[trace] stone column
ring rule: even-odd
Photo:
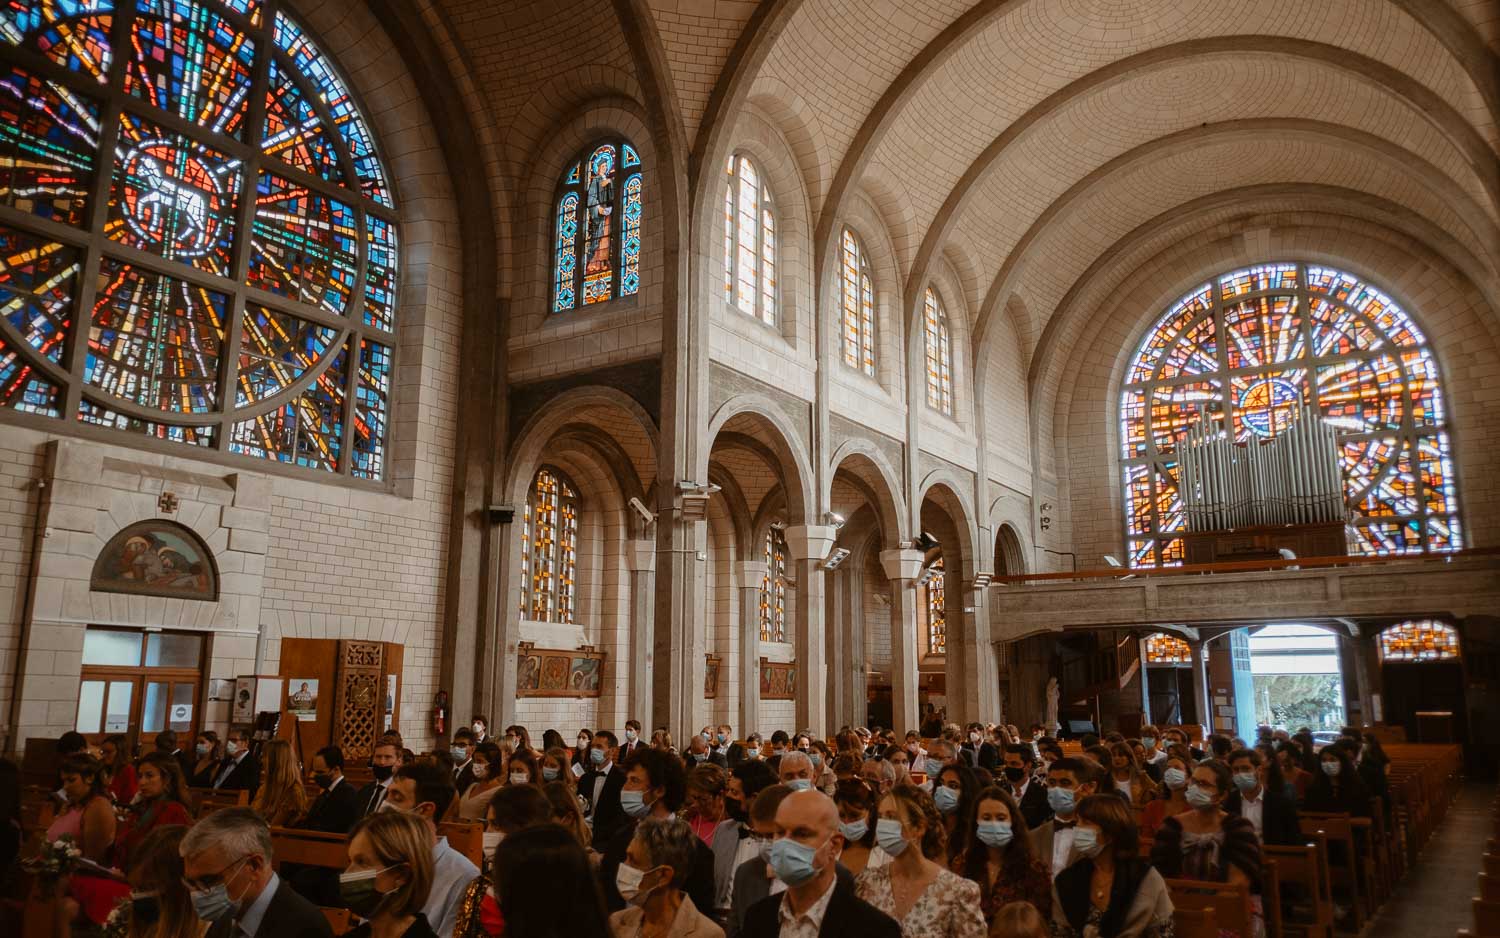
[[[794,525],[784,531],[790,558],[795,566],[798,581],[795,628],[793,643],[797,667],[796,724],[798,729],[807,728],[820,735],[827,735],[827,679],[824,649],[824,573],[821,564],[832,548],[837,529],[824,525]]]
[[[1152,718],[1145,637],[1138,640],[1138,653],[1140,664],[1139,671],[1143,718],[1142,725],[1148,725],[1154,722]]]
[[[981,572],[963,585],[963,589],[957,596],[963,629],[962,634],[963,700],[957,713],[963,720],[998,721],[1001,717],[998,690],[998,670],[994,649],[989,638],[988,591],[991,574]],[[950,648],[953,635],[950,628]],[[950,704],[950,715],[955,712]]]
[[[741,661],[738,724],[742,737],[760,729],[759,648],[760,635],[759,616],[760,587],[768,566],[762,561],[741,561],[734,566],[738,580],[739,612],[739,653]]]
[[[1214,726],[1209,689],[1203,653],[1205,641],[1190,641],[1192,683],[1195,705],[1198,716],[1198,722],[1204,725],[1208,733],[1214,732]]]
[[[864,613],[865,570],[863,561],[857,562],[851,557],[845,560],[841,580],[846,589],[847,620],[835,623],[840,635],[840,643],[845,650],[844,669],[847,679],[840,720],[858,726],[866,723],[868,714],[867,668]]]
[[[1370,695],[1371,691],[1366,659],[1359,638],[1343,635],[1338,640],[1341,663],[1345,679],[1344,693],[1346,700],[1345,723],[1361,728],[1372,723]]]
[[[638,719],[648,734],[653,725],[653,705],[651,680],[653,656],[652,642],[655,611],[654,597],[655,593],[656,544],[648,539],[633,539],[628,544],[630,595],[629,639],[625,644],[629,650],[629,662],[622,662],[616,673],[628,681],[627,719]]]
[[[918,667],[917,630],[917,604],[919,597],[917,582],[922,570],[923,552],[913,549],[893,549],[880,552],[880,559],[884,570],[891,583],[891,639],[892,729],[899,735],[918,727],[919,721],[917,706]]]
[[[849,628],[848,576],[845,570],[825,571],[824,630],[825,673],[827,677],[825,709],[831,728],[850,722],[847,712],[848,664],[848,651],[845,643]]]
[[[656,550],[655,611],[652,632],[652,712],[655,724],[666,725],[675,738],[682,739],[702,728],[695,723],[695,702],[702,699],[701,682],[694,685],[694,675],[701,675],[703,648],[702,624],[707,614],[703,572],[707,556],[706,495],[676,493],[668,496],[672,502],[658,510]]]

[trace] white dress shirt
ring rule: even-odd
[[[1054,829],[1053,852],[1051,860],[1053,877],[1055,877],[1068,866],[1072,852],[1075,830],[1072,826],[1064,829]]]
[[[798,916],[791,910],[789,898],[784,897],[779,907],[780,938],[818,938],[834,890],[837,884],[837,877],[834,877],[821,897]]]
[[[1248,794],[1241,793],[1241,816],[1252,823],[1257,837],[1263,834],[1264,793],[1263,787],[1256,798],[1252,799]]]

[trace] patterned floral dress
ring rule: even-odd
[[[984,938],[987,930],[981,907],[981,897],[978,885],[943,868],[900,921],[902,938]],[[872,869],[867,868],[856,880],[856,893],[862,899],[888,915],[895,917],[896,905],[892,880],[892,864]]]

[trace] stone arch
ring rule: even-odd
[[[765,395],[748,391],[725,402],[710,418],[705,438],[710,444],[703,448],[698,471],[698,478],[706,478],[712,448],[721,433],[738,431],[756,438],[774,455],[776,468],[787,493],[789,523],[793,518],[802,523],[818,523],[812,516],[815,506],[811,460],[793,426],[774,401]]]
[[[566,391],[547,402],[527,421],[516,435],[503,491],[510,504],[520,504],[550,441],[570,426],[590,428],[600,439],[596,444],[627,496],[642,494],[655,477],[658,439],[657,430],[650,417],[640,405],[623,392],[602,386],[587,386]],[[621,464],[621,455],[629,461]]]
[[[1026,560],[1026,553],[1020,533],[1011,523],[1005,522],[998,525],[994,552],[995,564],[995,574],[1011,576],[1027,574],[1029,565]]]
[[[840,472],[847,472],[862,481],[875,514],[887,548],[894,548],[898,542],[909,538],[908,515],[902,502],[901,494],[904,490],[900,483],[900,473],[874,444],[865,439],[851,438],[841,443],[830,459],[832,470],[826,474],[827,483],[823,495],[826,504],[832,504],[831,491],[833,480]]]

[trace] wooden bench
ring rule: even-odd
[[[1302,817],[1306,824],[1325,834],[1328,846],[1330,881],[1335,892],[1343,892],[1347,895],[1355,932],[1362,931],[1366,921],[1374,915],[1375,905],[1371,884],[1373,877],[1373,862],[1368,855],[1368,845],[1361,846],[1360,827],[1367,843],[1370,821],[1366,819],[1339,815],[1304,812]]]
[[[1280,905],[1282,933],[1290,938],[1332,938],[1334,926],[1333,901],[1326,854],[1326,841],[1321,833],[1314,833],[1312,842],[1299,846],[1268,845],[1263,848],[1264,856],[1275,863],[1274,872]]]
[[[229,807],[244,807],[250,804],[250,792],[246,790],[226,790],[207,788],[189,788],[188,793],[188,802],[189,812],[195,819],[204,815],[204,805],[211,805],[210,811],[218,808]]]
[[[278,870],[285,864],[334,868],[341,871],[348,866],[348,835],[279,827],[271,827],[271,834],[273,849],[273,867]]]
[[[467,858],[483,871],[486,865],[483,849],[483,835],[485,828],[484,822],[473,820],[446,821],[437,825],[438,836],[447,838],[449,846]]]
[[[1251,926],[1253,916],[1248,883],[1216,883],[1192,880],[1168,879],[1166,883],[1175,909],[1213,909],[1218,930],[1232,932],[1242,938],[1250,938],[1254,933]]]
[[[1174,908],[1173,919],[1177,938],[1218,938],[1218,930],[1215,911],[1211,905],[1200,908],[1188,908],[1180,907]]]

